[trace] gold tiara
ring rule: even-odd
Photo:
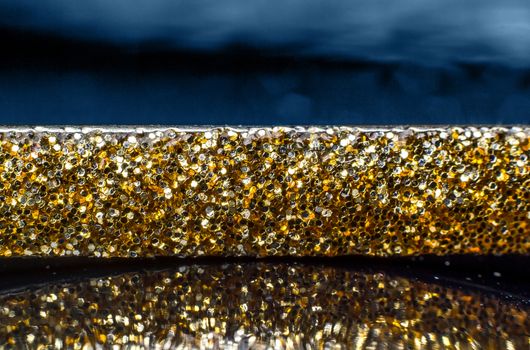
[[[195,256],[332,256],[356,254],[374,256],[530,253],[530,127],[130,127],[88,127],[34,128],[14,127],[0,129],[0,256],[92,256],[96,257]]]

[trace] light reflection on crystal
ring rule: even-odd
[[[89,256],[102,257],[191,256],[332,256],[353,254],[379,256],[435,254],[528,254],[530,250],[530,161],[530,129],[523,127],[489,127],[361,128],[337,127],[275,127],[253,128],[210,127],[198,128],[15,128],[0,131],[0,256]]]

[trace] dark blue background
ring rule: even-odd
[[[0,68],[0,123],[6,124],[361,124],[526,123],[530,121],[530,75],[526,70],[492,65],[457,65],[438,67],[408,64],[385,64],[307,60],[268,57],[257,53],[233,54],[192,55],[179,53],[123,53],[105,49],[85,48],[86,52],[68,44],[54,54],[40,55],[36,52],[4,62]]]
[[[40,1],[0,1],[0,124],[364,124],[529,123],[530,119],[530,47],[529,27],[521,14],[530,13],[530,6],[519,0],[510,0],[505,5],[486,0],[480,12],[476,5],[451,1],[444,7],[432,0],[428,6],[409,0],[388,10],[382,3],[339,1],[340,6],[322,5],[315,1],[292,3],[282,12],[274,11],[274,4],[282,8],[280,2],[252,6],[237,0],[228,1],[232,7],[217,6],[211,11],[189,1],[174,7],[170,1],[158,0],[150,5],[141,1],[111,4],[89,2],[79,5],[57,0]],[[175,12],[164,14],[164,8]]]

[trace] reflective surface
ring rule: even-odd
[[[524,300],[504,297],[490,291],[450,286],[368,269],[346,269],[341,267],[292,264],[234,263],[230,264],[191,265],[159,271],[133,272],[112,276],[51,283],[9,292],[4,291],[0,297],[0,340],[4,348],[80,348],[89,349],[116,346],[163,349],[179,348],[286,349],[432,349],[526,349],[530,340],[529,304]]]

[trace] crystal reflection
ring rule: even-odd
[[[257,263],[217,265],[191,265],[170,270],[139,272],[72,282],[57,283],[0,295],[0,340],[4,348],[57,348],[80,349],[132,348],[167,349],[379,349],[426,349],[527,348],[530,340],[529,306],[484,292],[428,283],[372,271],[354,271],[338,267]]]

